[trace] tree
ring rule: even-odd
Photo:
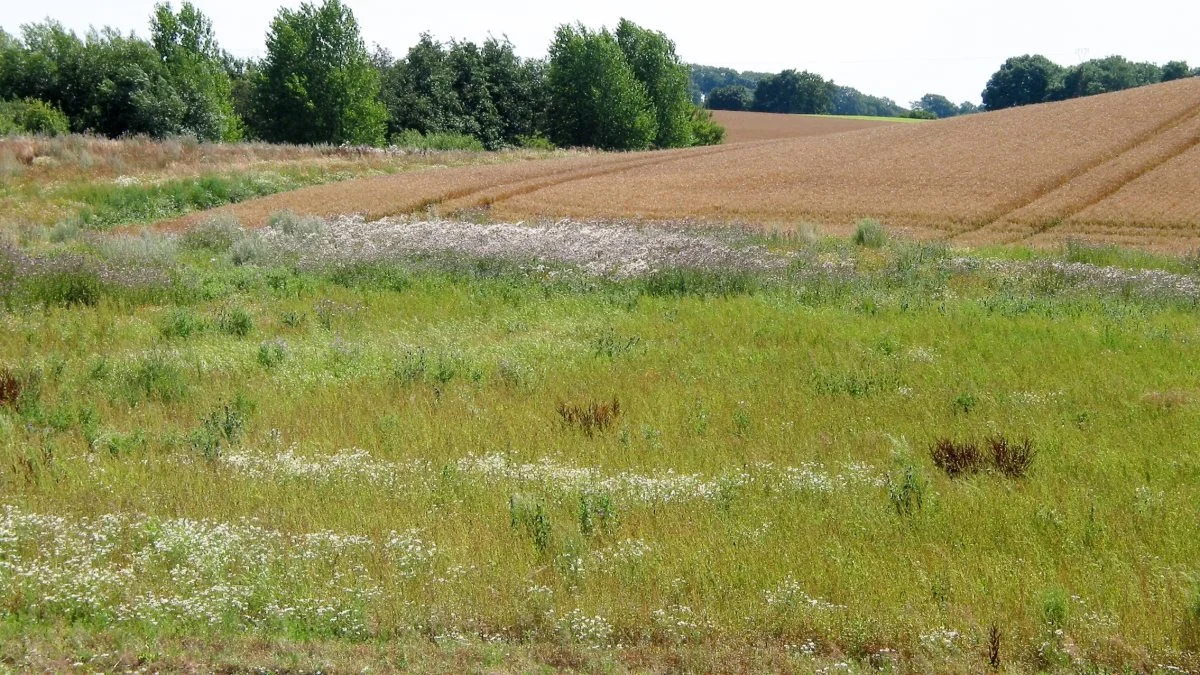
[[[616,39],[635,76],[645,87],[656,118],[657,132],[655,143],[657,147],[685,147],[693,144],[691,106],[688,93],[689,81],[689,70],[676,55],[674,43],[662,33],[645,29],[625,19],[621,19],[615,34]]]
[[[518,143],[524,138],[535,136],[544,128],[547,105],[544,62],[537,60],[523,60],[515,54],[514,46],[506,39],[500,40],[489,38],[482,47],[481,54],[492,100],[500,117],[503,140],[508,143]]]
[[[982,94],[983,106],[985,110],[997,110],[1010,107],[1042,102],[1050,99],[1062,82],[1063,68],[1041,55],[1025,55],[1008,59],[997,72],[991,76]]]
[[[176,15],[169,3],[156,4],[151,20],[151,42],[165,64],[175,89],[184,103],[185,111],[180,126],[204,140],[238,140],[243,134],[241,121],[234,111],[232,81],[225,69],[224,56],[217,44],[211,21],[190,2],[184,1]]]
[[[725,110],[740,111],[749,110],[753,102],[753,92],[747,87],[740,85],[729,85],[714,89],[710,92],[704,102],[706,107],[712,110]]]
[[[1186,61],[1171,61],[1162,66],[1161,78],[1163,82],[1186,78],[1192,74]]]
[[[892,117],[901,115],[906,111],[891,99],[884,97],[878,97],[867,95],[851,87],[834,85],[832,96],[832,113],[836,115],[877,116]]]
[[[784,70],[780,74],[766,78],[759,83],[756,89],[752,109],[756,111],[765,112],[815,114],[828,114],[832,109],[833,85],[816,74],[806,71]]]
[[[1093,59],[1069,68],[1064,76],[1062,86],[1055,99],[1066,99],[1117,91],[1159,82],[1162,78],[1161,68],[1151,63],[1134,63],[1120,56],[1112,56],[1101,59]]]
[[[387,112],[379,98],[380,86],[379,73],[373,68],[352,12],[338,0],[326,0],[318,7],[304,1],[297,10],[281,8],[272,23],[267,39],[267,53],[258,79],[254,123],[260,136],[271,142],[381,144],[384,140]]]
[[[933,114],[938,118],[946,118],[955,116],[960,113],[959,108],[944,96],[936,94],[925,94],[920,100],[916,101],[911,104],[912,108],[922,110]]]
[[[974,114],[981,111],[981,107],[969,101],[965,101],[958,105],[958,115],[965,115]]]
[[[617,150],[647,149],[657,137],[657,120],[645,85],[638,80],[613,34],[604,29],[594,33],[583,26],[561,25],[550,48],[547,83],[550,100],[548,122],[551,139],[561,146],[586,146]]]

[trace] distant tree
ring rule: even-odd
[[[740,111],[749,110],[753,102],[754,92],[743,85],[730,85],[713,89],[704,101],[705,107],[711,110],[725,110]]]
[[[234,141],[243,136],[241,121],[234,111],[231,79],[225,69],[222,53],[217,43],[211,20],[189,2],[184,1],[176,14],[169,3],[161,3],[155,6],[151,19],[151,42],[165,64],[173,85],[186,107],[181,126],[201,139]]]
[[[380,144],[384,141],[386,109],[379,99],[380,84],[378,72],[372,65],[352,12],[338,0],[325,0],[319,7],[304,1],[297,10],[281,8],[272,23],[267,40],[267,55],[263,62],[258,84],[254,120],[259,136],[272,142]]]
[[[982,94],[984,110],[994,110],[1042,102],[1050,99],[1061,84],[1063,76],[1063,68],[1041,55],[1025,55],[1008,59],[997,72],[991,76]]]
[[[549,99],[548,124],[551,140],[563,146],[585,146],[618,150],[635,150],[649,148],[657,137],[657,120],[645,85],[638,80],[615,37],[605,28],[596,33],[582,26],[559,26],[550,49],[547,76]]]
[[[1172,61],[1165,64],[1162,68],[1161,77],[1162,81],[1171,81],[1188,77],[1192,74],[1186,61]]]
[[[958,115],[965,115],[974,114],[981,111],[981,107],[969,101],[965,101],[958,105]]]
[[[938,118],[946,118],[955,116],[960,114],[959,107],[944,96],[936,94],[925,94],[920,100],[916,101],[911,104],[912,108],[922,110],[931,113]]]
[[[690,91],[694,105],[700,105],[711,92],[718,88],[729,86],[741,86],[753,91],[759,82],[771,74],[748,71],[740,72],[730,68],[708,66],[693,64],[689,64],[690,74]]]
[[[937,115],[932,112],[923,109],[915,108],[904,113],[901,117],[905,118],[914,119],[933,120],[938,119]]]
[[[893,117],[903,114],[905,110],[889,98],[866,95],[854,88],[835,85],[832,96],[833,114],[838,115],[873,116]]]
[[[1120,56],[1110,56],[1105,58],[1089,60],[1068,69],[1063,79],[1063,83],[1055,98],[1066,99],[1117,91],[1159,82],[1162,78],[1161,68],[1151,63],[1134,63]]]
[[[464,133],[464,112],[455,90],[455,75],[450,65],[448,51],[428,33],[424,33],[402,61],[398,62],[383,77],[384,99],[390,112],[389,131],[394,134],[407,129],[416,130],[423,134],[436,133]]]
[[[661,32],[645,29],[626,19],[621,19],[615,33],[616,40],[635,76],[645,87],[656,118],[657,126],[655,145],[663,148],[688,146],[693,145],[691,103],[688,92],[689,80],[689,71],[676,54],[674,43]]]
[[[474,43],[467,41],[451,42],[447,62],[453,77],[452,87],[462,112],[461,133],[475,137],[490,149],[500,148],[504,141],[504,123],[492,97],[492,86],[489,80],[489,74],[480,49]]]
[[[752,109],[761,112],[819,114],[829,113],[832,109],[833,85],[818,75],[806,71],[784,70],[780,74],[766,78],[759,83],[756,89]]]

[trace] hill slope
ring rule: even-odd
[[[875,217],[914,236],[948,239],[966,244],[1026,241],[1041,243],[1075,236],[1162,249],[1195,248],[1200,242],[1200,192],[1194,189],[1200,174],[1200,77],[1104,95],[920,124],[895,124],[825,135],[747,142],[724,146],[660,152],[603,155],[511,165],[439,170],[309,188],[231,207],[247,223],[261,222],[271,211],[286,208],[319,214],[362,213],[370,217],[401,213],[437,204],[448,210],[486,207],[498,218],[576,217],[581,218],[695,219],[783,226],[808,221],[842,232],[861,217]]]

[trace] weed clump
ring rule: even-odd
[[[1019,442],[1011,442],[1003,436],[995,436],[987,440],[990,451],[990,458],[993,468],[1005,476],[1011,478],[1022,478],[1029,472],[1036,454],[1031,441],[1026,438]]]
[[[201,419],[201,425],[189,435],[188,441],[193,450],[197,452],[210,462],[219,459],[224,446],[238,443],[246,428],[248,419],[253,409],[253,403],[239,394],[232,403],[223,403]]]
[[[0,406],[5,406],[15,408],[20,400],[24,389],[24,384],[21,376],[8,367],[4,367],[0,369]]]
[[[1009,478],[1022,478],[1027,475],[1036,456],[1032,441],[1024,439],[1019,442],[1011,441],[1001,434],[985,439],[984,448],[974,441],[957,441],[947,438],[937,439],[930,451],[930,456],[935,465],[951,478],[975,474],[990,470]]]
[[[856,228],[853,238],[853,241],[856,245],[868,248],[882,248],[886,243],[888,238],[886,230],[881,223],[874,219],[868,218],[857,221]]]
[[[551,540],[551,525],[542,500],[534,500],[521,495],[512,495],[509,500],[510,520],[511,527],[515,531],[524,531],[529,537],[539,555],[546,553],[550,546]]]
[[[224,311],[218,316],[217,325],[220,330],[224,333],[235,337],[242,338],[246,337],[253,331],[254,325],[254,321],[251,315],[244,309],[235,307],[231,309]]]
[[[585,405],[577,405],[560,402],[557,407],[557,411],[564,422],[567,426],[578,427],[590,438],[598,432],[605,432],[621,414],[621,406],[618,399],[614,397],[611,402],[592,402]]]
[[[184,234],[182,241],[183,248],[187,250],[205,252],[216,254],[226,253],[242,236],[242,228],[237,219],[232,216],[218,215],[194,227]]]
[[[954,478],[959,476],[977,473],[987,465],[983,454],[976,443],[970,441],[961,443],[948,439],[939,439],[931,451],[931,457],[935,465],[946,473],[949,477]]]

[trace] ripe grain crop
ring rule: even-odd
[[[370,219],[434,208],[442,213],[482,211],[499,220],[564,217],[587,219],[695,220],[789,228],[808,222],[840,235],[851,231],[858,219],[871,217],[912,237],[948,239],[974,244],[1020,241],[1049,244],[1070,237],[1132,243],[1165,250],[1189,250],[1200,245],[1200,199],[1193,187],[1200,172],[1200,116],[1200,78],[1190,79],[1115,93],[919,124],[894,124],[838,133],[737,143],[720,147],[615,155],[604,154],[493,167],[465,167],[348,182],[252,200],[228,209],[248,225],[263,223],[270,212],[286,208],[325,216],[358,213]]]
[[[800,115],[738,111],[719,111],[713,111],[713,119],[726,129],[725,143],[729,144],[742,142],[825,135],[892,124],[901,123],[900,118],[866,118],[811,115]]]

